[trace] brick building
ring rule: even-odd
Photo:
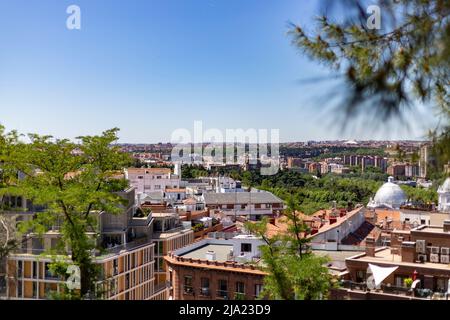
[[[170,253],[165,259],[169,267],[169,276],[172,286],[173,300],[202,300],[225,299],[255,299],[263,289],[263,279],[266,274],[258,267],[260,253],[259,248],[263,241],[250,235],[239,235],[229,239],[215,239],[209,238]]]
[[[338,290],[339,298],[362,299],[448,299],[450,292],[449,284],[450,278],[450,220],[445,220],[442,227],[422,225],[409,231],[403,231],[399,233],[394,233],[391,242],[391,247],[376,248],[374,241],[367,241],[366,252],[346,259],[346,263],[348,271],[347,280],[343,282],[344,288]],[[392,268],[379,285],[370,287],[371,264],[381,268]],[[413,283],[408,284],[409,277]]]

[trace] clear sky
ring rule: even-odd
[[[420,115],[407,131],[402,125],[376,126],[374,130],[360,129],[343,134],[332,125],[333,113],[325,112],[321,101],[331,87],[322,82],[306,86],[299,84],[298,80],[327,76],[326,71],[297,52],[286,35],[288,20],[312,28],[313,17],[318,13],[318,1],[300,0],[29,0],[0,0],[0,122],[9,129],[16,129],[24,133],[33,132],[71,138],[82,134],[95,134],[112,127],[121,127],[121,142],[143,143],[166,142],[176,128],[185,128],[192,131],[195,119],[203,121],[204,128],[280,129],[281,141],[321,140],[338,138],[375,139],[420,138],[433,121],[432,113]],[[66,7],[76,3],[81,9],[81,30],[67,30],[66,25]]]

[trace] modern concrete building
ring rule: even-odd
[[[92,252],[93,263],[100,265],[101,275],[97,283],[97,293],[101,292],[101,298],[113,300],[129,300],[168,299],[168,285],[155,287],[154,260],[154,244],[152,240],[153,225],[154,219],[151,212],[146,216],[136,217],[135,199],[134,188],[129,188],[119,194],[128,201],[128,205],[124,206],[122,214],[114,215],[103,212],[97,212],[97,225],[89,231],[89,235],[99,234],[97,246],[102,250],[96,250]],[[46,253],[57,246],[60,238],[59,225],[53,225],[41,237],[30,233],[22,247],[8,256],[6,269],[7,279],[7,298],[12,299],[48,299],[50,292],[63,292],[65,285],[65,280],[52,274],[49,269],[49,263],[54,262],[55,256]],[[70,255],[62,258],[70,263]]]

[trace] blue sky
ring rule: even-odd
[[[246,128],[280,129],[281,141],[297,141],[341,138],[376,139],[419,138],[433,122],[432,114],[416,117],[421,120],[414,123],[408,131],[398,124],[343,133],[332,126],[333,114],[325,112],[319,98],[323,98],[331,87],[322,82],[305,87],[298,84],[299,79],[328,76],[326,70],[302,57],[291,44],[286,34],[288,20],[312,28],[313,17],[318,13],[318,1],[293,0],[27,0],[0,0],[0,122],[9,129],[16,129],[24,133],[33,132],[71,138],[82,134],[95,134],[112,127],[121,127],[121,142],[148,143],[169,141],[172,131],[180,127],[193,131],[194,120],[201,120],[205,129]],[[81,30],[67,30],[66,25],[66,7],[76,3],[81,9]]]

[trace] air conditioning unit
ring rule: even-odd
[[[425,240],[417,240],[416,243],[416,252],[418,253],[425,254],[426,252],[426,244]]]
[[[441,254],[446,255],[450,255],[450,248],[448,247],[441,247]]]
[[[441,263],[448,264],[450,263],[450,255],[441,255],[440,259],[441,258],[440,262],[441,260]]]
[[[431,253],[430,256],[430,262],[435,263],[439,263],[439,254]]]
[[[427,255],[425,254],[419,254],[418,256],[418,260],[422,263],[426,262],[427,260]]]
[[[440,250],[439,249],[441,248],[433,246],[431,248],[431,253],[434,254],[439,254]]]

